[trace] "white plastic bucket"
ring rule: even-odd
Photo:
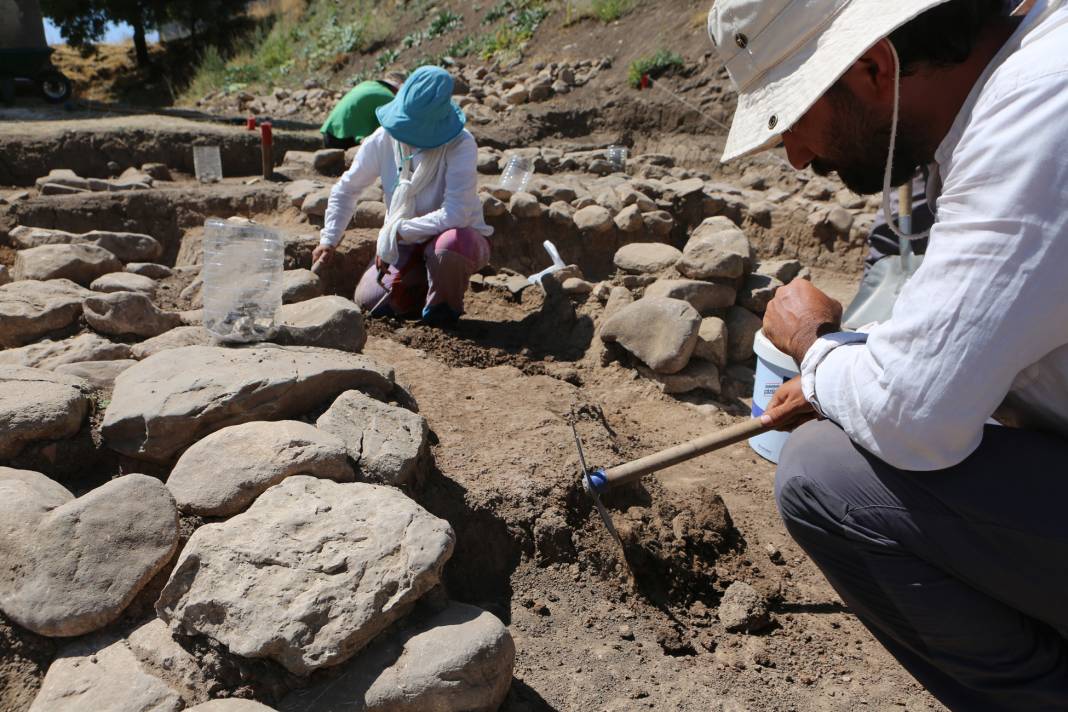
[[[785,382],[799,375],[799,369],[795,361],[788,355],[780,351],[763,335],[762,331],[757,331],[754,342],[754,351],[756,355],[756,367],[752,405],[752,417],[759,417],[763,414],[776,390]],[[756,453],[773,463],[777,463],[781,450],[789,436],[786,432],[770,431],[749,439],[749,444]]]

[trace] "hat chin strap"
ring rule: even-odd
[[[896,223],[891,208],[890,202],[892,173],[899,119],[900,93],[900,82],[901,70],[899,56],[892,42],[888,42],[894,62],[894,94],[892,120],[888,152],[884,173],[882,200],[882,209],[887,225],[899,240],[908,240],[925,236],[927,232],[917,235],[905,234]]]

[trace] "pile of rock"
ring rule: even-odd
[[[510,111],[518,106],[545,101],[557,95],[566,94],[586,84],[598,74],[612,66],[612,58],[606,57],[599,60],[584,60],[574,63],[561,62],[537,63],[532,66],[532,73],[509,75],[502,71],[500,67],[490,68],[484,66],[460,67],[456,68],[456,101],[465,110],[472,121],[477,124],[487,124],[498,119],[500,113]]]
[[[504,66],[465,65],[462,61],[456,61],[449,67],[455,81],[455,99],[474,124],[488,124],[518,106],[541,102],[583,86],[612,65],[610,56],[599,59],[570,62],[534,63],[528,71],[512,73]],[[322,87],[314,80],[308,80],[304,88],[295,90],[277,87],[268,93],[256,95],[245,89],[224,89],[207,94],[196,102],[196,106],[222,112],[275,117],[299,117],[321,122],[346,92]]]
[[[152,188],[156,180],[167,181],[171,179],[168,168],[164,164],[152,163],[143,165],[140,169],[130,167],[115,179],[84,178],[77,175],[74,171],[67,169],[53,169],[47,175],[37,179],[36,186],[41,195],[61,195],[94,192],[110,192],[130,190],[146,190]]]
[[[636,243],[621,248],[614,256],[620,272],[612,282],[599,283],[592,294],[606,306],[599,330],[600,339],[610,347],[606,354],[616,356],[627,355],[641,373],[657,382],[665,393],[683,393],[700,389],[717,395],[744,396],[751,388],[754,375],[750,365],[755,335],[761,326],[761,316],[778,288],[803,274],[797,260],[770,261],[758,265],[748,238],[730,219],[720,216],[705,219],[680,250],[665,243]]]
[[[129,271],[94,272],[91,257],[121,271],[123,263],[107,245],[151,245],[149,236],[77,235],[18,227],[16,281],[0,286],[0,611],[16,625],[49,638],[79,638],[60,649],[31,708],[34,711],[215,709],[198,706],[224,690],[218,678],[219,659],[205,657],[203,641],[225,648],[227,656],[265,661],[278,708],[496,710],[510,688],[515,649],[507,628],[491,614],[448,600],[441,588],[442,570],[454,548],[454,531],[404,493],[419,485],[430,466],[430,430],[389,368],[360,354],[367,334],[354,303],[337,296],[322,296],[317,277],[303,269],[290,279],[292,302],[280,309],[274,344],[227,348],[215,345],[195,315],[163,311],[153,303],[150,275],[162,275],[169,269],[149,263],[132,263]],[[104,452],[142,462],[166,481],[140,474],[125,474],[76,498],[48,467],[76,440],[83,470]],[[47,274],[25,279],[40,249],[65,249],[80,271],[68,274],[93,288]],[[211,517],[185,543],[178,537],[180,517]],[[127,613],[161,588],[153,617]],[[100,422],[90,419],[95,404],[107,404]],[[70,336],[81,318],[92,330]],[[272,709],[255,703],[233,709]]]

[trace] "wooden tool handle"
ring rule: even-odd
[[[603,475],[606,481],[606,487],[610,489],[633,481],[645,475],[761,434],[774,428],[763,425],[758,417],[746,421],[650,455],[605,470]]]

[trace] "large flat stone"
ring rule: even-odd
[[[13,366],[0,366],[0,461],[8,460],[18,455],[27,444],[34,442],[60,440],[74,436],[80,430],[88,412],[89,404],[86,394],[91,390],[89,384],[80,379],[55,373],[42,369]]]
[[[56,373],[81,378],[95,388],[106,390],[113,388],[114,382],[119,375],[137,362],[131,359],[122,359],[120,360],[88,361],[58,365],[55,369]]]
[[[57,244],[25,249],[17,252],[12,274],[16,280],[37,280],[68,279],[78,284],[86,286],[102,275],[123,270],[122,264],[109,250],[90,244]]]
[[[290,476],[303,475],[328,478],[337,481],[354,481],[355,475],[348,461],[348,453],[342,439],[301,421],[278,421],[274,422],[251,422],[222,429],[195,443],[179,459],[166,482],[181,510],[203,516],[229,516],[245,509],[265,490]]]
[[[86,333],[68,339],[53,341],[49,340],[22,347],[0,351],[0,364],[4,364],[43,368],[51,370],[61,365],[81,362],[131,358],[131,350],[128,345],[112,342],[96,334]]]
[[[345,443],[349,455],[356,462],[360,474],[369,479],[396,485],[408,484],[417,481],[428,461],[429,449],[429,428],[424,417],[406,409],[384,403],[357,391],[350,391],[340,395],[315,424],[319,429],[337,436]]]
[[[264,492],[248,510],[223,523],[204,525],[192,535],[157,603],[157,612],[175,632],[209,635],[240,656],[273,659],[295,674],[306,675],[318,668],[337,665],[352,657],[405,613],[424,594],[440,582],[441,571],[455,544],[450,524],[429,514],[396,488],[359,483],[343,483],[295,475]]]
[[[136,594],[172,557],[178,544],[178,517],[173,498],[160,480],[138,474],[124,475],[76,499],[68,492],[67,497],[44,475],[0,467],[0,610],[20,625],[36,633],[49,636],[77,636],[102,628],[115,620]]]
[[[106,249],[122,262],[150,262],[159,258],[163,253],[162,245],[153,237],[138,233],[133,233],[95,230],[84,234],[79,234],[53,229],[21,226],[11,230],[10,239],[15,248],[26,249],[47,245],[70,244],[90,244]]]
[[[208,346],[216,343],[212,334],[202,326],[179,326],[135,345],[130,348],[131,356],[136,359],[142,360],[161,351],[188,346]]]
[[[360,389],[384,396],[392,390],[393,370],[360,355],[316,348],[267,346],[236,348],[190,346],[160,351],[123,372],[118,378],[101,428],[106,445],[126,455],[161,462],[167,461],[194,442],[221,428],[251,421],[289,419],[328,402],[346,390]]]
[[[84,300],[95,294],[66,279],[45,281],[29,280],[18,281],[0,286],[0,346],[5,348],[21,346],[32,342],[52,332],[66,328],[75,322],[82,313]]]
[[[492,614],[466,604],[452,603],[439,613],[414,616],[402,626],[383,635],[357,657],[345,664],[344,671],[338,678],[294,693],[283,700],[279,708],[283,712],[303,712],[313,708],[320,712],[495,712],[503,702],[511,683],[515,646],[506,627]]]

